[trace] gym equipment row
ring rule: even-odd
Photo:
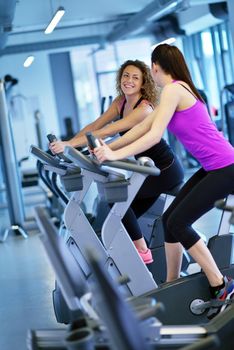
[[[91,350],[98,349],[106,350],[117,349],[129,350],[178,349],[188,350],[197,349],[212,349],[219,348],[228,350],[233,348],[233,339],[234,309],[233,305],[215,318],[206,325],[163,326],[158,317],[158,311],[162,306],[149,301],[149,298],[138,297],[127,301],[119,291],[119,287],[107,273],[96,254],[88,250],[87,257],[96,281],[91,288],[91,296],[82,273],[73,256],[62,239],[57,233],[55,227],[43,208],[37,208],[36,212],[42,234],[41,239],[53,267],[65,299],[73,313],[74,317],[73,322],[65,329],[35,330],[29,330],[27,338],[28,349],[87,349]]]
[[[160,319],[165,324],[191,324],[207,322],[205,312],[207,308],[204,304],[201,308],[202,300],[209,300],[208,284],[204,275],[202,272],[182,278],[172,283],[163,284],[158,287],[139,257],[121,222],[121,219],[138,190],[136,184],[139,179],[139,174],[134,173],[131,178],[130,185],[128,185],[128,199],[124,202],[116,203],[112,208],[103,226],[102,235],[102,244],[88,224],[86,219],[79,207],[79,203],[82,202],[84,194],[81,195],[82,191],[75,192],[65,211],[65,224],[72,238],[70,248],[74,256],[86,274],[87,280],[90,275],[85,256],[88,244],[103,257],[103,262],[110,274],[116,278],[116,270],[122,275],[127,274],[131,281],[123,288],[135,296],[144,295],[155,298],[163,303],[172,311],[175,306],[175,300],[174,296],[176,295],[176,305],[180,305],[180,313],[164,314],[160,315]],[[214,252],[220,256],[220,251],[225,252],[223,257],[218,260],[220,267],[224,275],[233,276],[232,249],[232,234],[224,234],[212,239]],[[66,147],[65,155],[76,163],[77,167],[82,165],[82,171],[83,179],[90,183],[89,174],[96,167],[95,177],[100,179],[100,175],[104,176],[103,182],[107,178],[106,169],[106,165],[104,174],[97,163],[89,158],[87,160],[84,155],[70,147]],[[230,252],[219,248],[223,242],[225,247],[230,247]],[[106,257],[110,257],[112,260],[110,265],[106,263]],[[112,165],[119,167],[115,162],[109,162],[108,166]],[[125,162],[125,169],[129,167],[130,161]],[[120,252],[119,247],[123,243],[123,252]],[[86,192],[88,186],[84,186]]]

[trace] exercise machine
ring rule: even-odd
[[[162,214],[170,204],[178,192],[182,185],[182,182],[170,190],[164,193],[149,210],[139,220],[140,226],[149,247],[151,249],[154,261],[148,268],[152,273],[157,284],[165,282],[166,278],[166,263],[164,245],[164,236],[161,218]],[[110,209],[104,194],[103,191],[103,186],[100,185],[100,182],[96,181],[98,191],[98,195],[94,203],[94,219],[89,220],[91,223],[94,230],[100,234],[104,222]],[[188,267],[191,261],[191,257],[184,251],[182,264],[181,275],[186,275]],[[91,132],[87,132],[86,135],[88,142],[90,148],[94,148],[97,141],[93,136]],[[56,141],[56,135],[47,135],[50,142]],[[59,158],[67,160],[65,154],[57,154]],[[93,172],[98,168],[94,163]],[[87,155],[86,153],[79,149],[79,151]],[[83,167],[87,166],[84,161]],[[205,240],[204,236],[201,237]],[[82,163],[79,165],[82,167]]]
[[[67,207],[65,211],[65,222],[69,232],[72,232],[73,236],[71,247],[74,256],[79,256],[80,251],[85,263],[84,266],[87,267],[87,261],[85,252],[88,243],[92,242],[92,248],[99,247],[104,257],[103,264],[106,258],[106,253],[111,259],[111,263],[107,269],[113,277],[116,276],[114,268],[117,266],[119,275],[127,274],[131,282],[127,284],[128,291],[133,295],[137,296],[140,295],[153,296],[158,300],[163,302],[169,311],[161,316],[164,324],[194,324],[198,322],[205,323],[207,320],[205,313],[195,316],[190,307],[193,300],[198,299],[209,300],[208,285],[205,275],[201,272],[187,277],[181,278],[175,282],[162,285],[157,288],[157,284],[149,278],[149,273],[139,257],[121,222],[121,219],[138,190],[136,183],[141,186],[138,180],[137,174],[133,175],[130,182],[132,186],[128,186],[128,200],[124,202],[116,203],[112,208],[103,226],[102,233],[102,240],[104,247],[91,229],[79,208],[79,202],[82,202],[83,194],[74,193],[73,199]],[[103,174],[100,165],[95,164],[91,159],[86,157],[71,147],[67,147],[65,153],[67,157],[74,161],[76,165],[82,167],[83,177],[87,182],[91,172],[96,168],[96,180],[101,179],[100,175],[105,175],[102,180],[105,185],[107,174]],[[231,260],[233,256],[231,252],[233,244],[230,245],[230,255],[223,250],[224,259],[219,266],[224,275],[228,275],[233,276],[233,265]],[[221,236],[216,242],[226,242],[233,238],[231,234],[227,234]],[[116,189],[115,193],[119,194],[120,190],[118,182],[112,182],[113,188]],[[181,310],[177,313],[173,312],[175,303],[181,305]],[[119,167],[121,162],[108,162],[108,167],[112,166]],[[131,162],[124,162],[126,169],[131,170]],[[220,251],[218,247],[220,243],[217,244],[217,254],[220,255]],[[90,276],[88,268],[85,275]],[[123,251],[119,249],[121,243]],[[78,237],[74,240],[75,234]],[[106,168],[106,163],[102,168]]]
[[[35,222],[30,222],[26,220],[23,201],[22,190],[19,173],[17,165],[15,149],[12,134],[12,129],[11,120],[8,112],[6,95],[5,90],[4,81],[0,79],[0,149],[2,160],[2,167],[4,180],[6,188],[8,207],[10,222],[10,226],[4,229],[4,231],[0,238],[0,241],[3,242],[6,240],[10,232],[14,232],[15,234],[20,235],[24,238],[27,238],[28,236],[27,230],[35,228]]]
[[[89,170],[83,168],[81,173],[79,166],[75,165],[78,170],[74,175],[74,168],[70,175],[70,167],[75,168],[74,164],[61,162],[36,147],[32,145],[31,153],[47,165],[47,167],[49,163],[52,170],[60,174],[61,181],[69,192],[71,188],[71,180],[73,185],[73,192],[64,213],[64,220],[66,228],[68,232],[67,239],[67,244],[82,270],[85,277],[88,282],[93,279],[88,265],[85,252],[88,245],[98,252],[102,259],[103,264],[112,276],[117,276],[126,274],[127,265],[121,260],[122,251],[119,252],[118,265],[114,263],[110,252],[106,250],[84,213],[81,206],[83,199],[93,182],[96,181],[104,185],[106,192],[107,190],[109,200],[113,203],[117,200],[125,200],[127,196],[127,186],[132,187],[134,183],[133,178],[131,186],[129,181],[124,178],[123,174],[112,171],[97,169],[95,173]],[[132,295],[131,288],[136,289],[134,294],[139,294],[154,289],[156,285],[146,266],[143,263],[137,252],[135,247],[127,234],[124,233],[123,244],[125,239],[129,240],[131,245],[129,249],[125,253],[129,258],[133,254],[134,263],[137,269],[137,273],[146,273],[145,283],[141,286],[138,282],[138,286],[129,284],[132,287],[125,286],[125,295]],[[69,318],[62,302],[60,291],[56,288],[53,295],[56,317],[58,321],[67,323]],[[145,176],[141,174],[139,185],[143,182],[147,173],[154,174],[159,174],[158,168],[152,168],[132,163],[131,165],[127,164],[129,169],[139,169],[145,172]],[[93,165],[92,160],[76,150],[73,150],[78,153],[85,163],[87,168],[92,169]],[[115,203],[112,209],[118,208],[123,203]],[[138,192],[137,187],[134,191],[134,195]],[[119,233],[120,241],[123,234]],[[126,166],[124,162],[121,162],[123,167]],[[124,227],[120,224],[120,228]],[[126,205],[126,211],[128,206]]]
[[[225,86],[224,86],[222,90],[220,95],[221,107],[221,120],[222,130],[224,133],[228,138],[231,144],[234,145],[234,93],[234,84],[230,84]]]
[[[182,342],[190,344],[182,348],[183,350],[208,349],[232,349],[234,344],[233,334],[234,318],[234,304],[206,325],[200,326],[174,326],[166,327],[161,324],[156,343],[147,334],[147,342],[142,346],[149,329],[142,330],[139,326],[139,321],[134,320],[130,306],[119,292],[118,287],[112,279],[107,275],[94,252],[90,251],[88,253],[90,263],[93,269],[95,277],[95,293],[98,293],[98,303],[97,307],[100,315],[106,325],[113,344],[117,345],[116,348],[129,350],[144,349],[154,349],[154,344],[159,349],[181,348]],[[141,317],[147,319],[151,316],[151,327],[155,320],[152,316],[157,315],[157,310],[154,314],[151,307],[142,311]],[[140,339],[136,343],[136,331]],[[108,297],[112,294],[112,298]],[[141,344],[139,348],[137,344]]]
[[[161,285],[153,291],[149,291],[144,295],[149,296],[153,296],[164,304],[169,312],[161,315],[163,324],[176,324],[180,323],[185,324],[206,323],[208,321],[205,312],[195,316],[194,310],[190,307],[194,299],[210,300],[208,282],[203,272],[200,272],[195,274],[181,278],[174,282]],[[233,235],[229,233],[230,224],[226,220],[226,216],[224,213],[221,223],[219,233],[207,243],[223,275],[234,277],[233,252]],[[102,233],[102,241],[106,249],[110,252],[116,264],[119,257],[119,249],[122,239],[118,241],[119,237],[118,227],[121,227],[121,219],[125,212],[123,208],[124,205],[130,205],[132,198],[130,193],[128,204],[125,203],[118,207],[118,211],[111,210],[111,214],[107,218],[103,226]],[[137,268],[131,263],[127,273],[131,281],[135,285],[139,284],[144,285],[144,276],[139,274]],[[77,161],[78,155],[74,149],[66,147],[65,154],[78,165],[79,161]],[[128,241],[126,240],[123,245],[124,247],[124,252],[128,253]],[[175,303],[181,306],[179,313],[174,312]],[[228,202],[233,200],[233,194],[227,197]],[[108,162],[108,166],[116,166],[115,162]],[[132,289],[133,295],[137,295],[137,289]],[[221,228],[225,227],[225,232],[221,232]],[[119,244],[111,244],[117,242]],[[122,257],[122,262],[124,254]]]
[[[233,337],[234,313],[233,305],[206,325],[187,326],[163,326],[156,316],[161,306],[151,300],[142,298],[133,298],[127,302],[119,291],[118,286],[107,274],[102,264],[93,251],[87,250],[86,255],[95,277],[95,283],[92,287],[92,293],[87,292],[87,285],[79,268],[63,240],[57,235],[55,227],[44,209],[36,207],[37,220],[41,231],[41,239],[47,254],[68,304],[73,311],[73,321],[67,328],[53,329],[29,330],[27,336],[27,346],[28,350],[54,349],[92,350],[96,349],[111,350],[117,349],[126,350],[143,350],[166,349],[195,350],[220,348],[220,343],[225,350],[232,350],[234,343]],[[193,348],[189,347],[193,342]],[[186,344],[190,344],[187,348]]]

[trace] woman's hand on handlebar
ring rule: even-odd
[[[111,150],[109,146],[101,139],[99,139],[101,146],[95,148],[93,151],[97,159],[100,163],[105,162],[103,161],[108,160],[112,161],[117,160],[116,154],[115,154],[116,152]]]
[[[87,149],[90,155],[93,156],[94,154],[94,149],[93,149],[87,145]]]
[[[51,143],[50,142],[49,147],[50,149],[53,154],[63,153],[65,148],[65,146],[70,146],[70,143],[67,141],[56,141]]]

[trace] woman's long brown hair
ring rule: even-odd
[[[189,86],[194,94],[200,101],[205,102],[201,96],[194,85],[188,67],[186,63],[183,55],[179,49],[175,46],[173,46],[166,44],[160,44],[154,49],[151,55],[151,62],[159,65],[163,70],[166,74],[170,74],[174,80],[180,80],[186,82]]]

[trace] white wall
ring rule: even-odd
[[[59,136],[59,128],[57,120],[55,100],[54,98],[52,82],[50,72],[48,56],[48,52],[43,51],[35,53],[35,60],[29,68],[24,68],[23,63],[27,55],[25,54],[20,54],[4,56],[0,57],[0,78],[4,77],[8,73],[19,80],[19,83],[12,90],[12,96],[17,96],[13,99],[12,110],[12,119],[14,138],[16,147],[17,159],[20,159],[28,155],[29,145],[37,143],[35,128],[34,113],[36,109],[40,110],[45,126],[45,138],[47,133],[52,132]],[[24,164],[24,167],[29,167],[35,162],[31,161]]]

